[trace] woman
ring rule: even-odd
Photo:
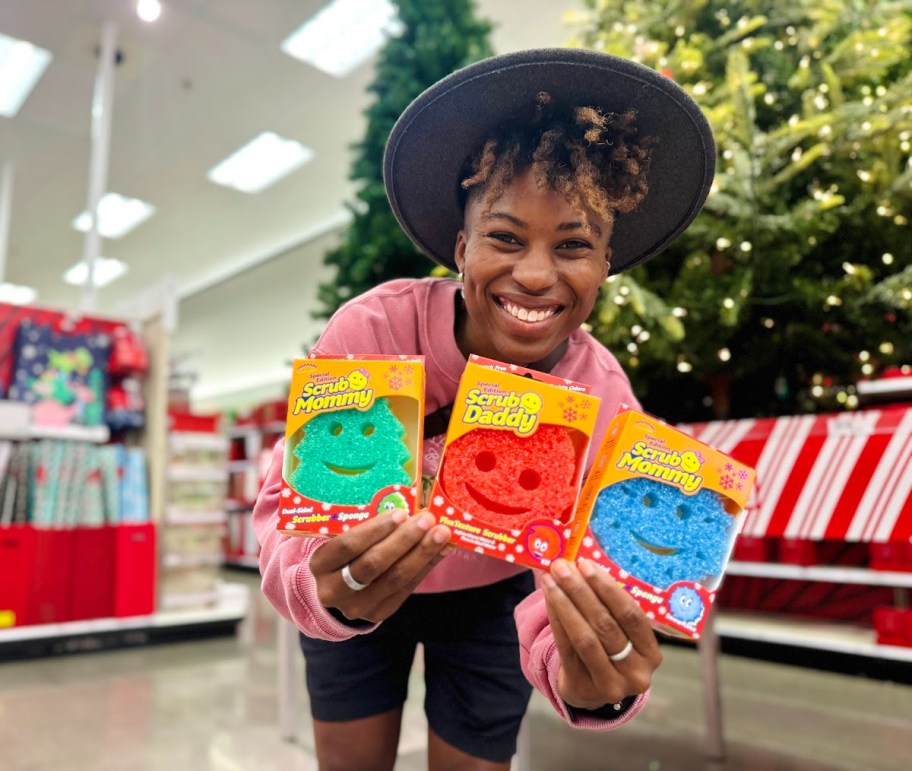
[[[655,255],[686,228],[702,205],[713,177],[714,151],[710,130],[698,108],[676,84],[644,67],[611,56],[571,50],[538,50],[489,59],[454,73],[425,92],[405,111],[390,136],[383,165],[387,192],[400,224],[422,252],[460,274],[460,279],[393,280],[347,303],[330,321],[314,350],[322,354],[424,354],[427,358],[425,473],[435,473],[448,412],[468,354],[474,353],[588,383],[601,400],[595,448],[619,404],[638,404],[616,359],[580,327],[591,312],[604,279]],[[383,515],[336,538],[286,538],[275,531],[283,446],[279,444],[254,513],[265,593],[279,611],[301,628],[320,769],[393,769],[410,667],[417,642],[424,644],[430,769],[507,769],[532,686],[543,692],[564,719],[581,728],[610,729],[629,721],[642,707],[661,654],[647,618],[625,591],[590,564],[558,560],[535,582],[529,570],[446,546],[451,532],[428,513]]]

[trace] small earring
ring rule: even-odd
[[[463,282],[464,280],[464,274],[463,272],[459,272],[457,275],[457,277],[459,282]]]

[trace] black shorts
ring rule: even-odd
[[[417,642],[424,645],[426,694],[425,710],[430,727],[443,739],[464,752],[494,762],[505,762],[515,753],[517,734],[531,694],[531,686],[521,671],[518,638],[512,610],[534,589],[534,581],[530,571],[492,585],[453,592],[412,595],[395,614],[381,624],[375,631],[337,643],[300,636],[306,663],[306,676],[313,718],[329,722],[362,719],[401,707],[405,702],[410,672]]]

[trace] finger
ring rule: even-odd
[[[374,517],[344,533],[334,537],[314,552],[310,564],[313,574],[331,573],[339,570],[369,549],[390,536],[409,518],[407,512],[397,510],[388,515]]]
[[[639,654],[658,664],[662,658],[659,645],[649,619],[629,593],[612,578],[605,570],[600,570],[591,560],[583,559],[578,565],[580,573],[619,626],[625,638],[631,641]]]
[[[625,648],[629,638],[599,595],[577,568],[565,560],[556,560],[552,567],[551,572],[560,587],[578,611],[583,621],[594,633],[608,656],[616,654]]]
[[[362,583],[373,584],[384,576],[386,593],[397,590],[412,578],[408,573],[408,566],[413,566],[412,576],[416,572],[446,545],[449,535],[449,528],[435,531],[433,539],[428,536],[436,523],[435,516],[425,511],[414,516],[400,526],[392,533],[349,562],[349,568],[353,575]],[[408,555],[412,556],[405,564],[397,569],[393,568]]]
[[[611,671],[608,653],[595,631],[571,598],[549,573],[542,577],[542,583],[545,588],[546,607],[558,650],[562,653],[562,663],[569,655],[578,657],[583,666],[594,680]]]
[[[340,608],[346,616],[378,622],[390,616],[414,590],[432,568],[450,552],[446,545],[451,535],[449,529],[443,526],[437,526],[429,531],[420,544],[388,571],[369,584],[366,589],[356,592],[346,586],[339,571],[329,577],[331,584],[327,601]],[[340,599],[336,604],[333,599]]]

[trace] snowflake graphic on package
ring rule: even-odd
[[[576,410],[570,407],[563,410],[563,418],[568,422],[573,422],[577,420],[579,416]]]
[[[734,485],[734,478],[730,475],[726,474],[720,478],[720,485],[723,489],[727,490],[731,489]]]
[[[403,379],[399,376],[394,376],[389,378],[389,382],[390,386],[393,390],[400,390],[403,385]]]

